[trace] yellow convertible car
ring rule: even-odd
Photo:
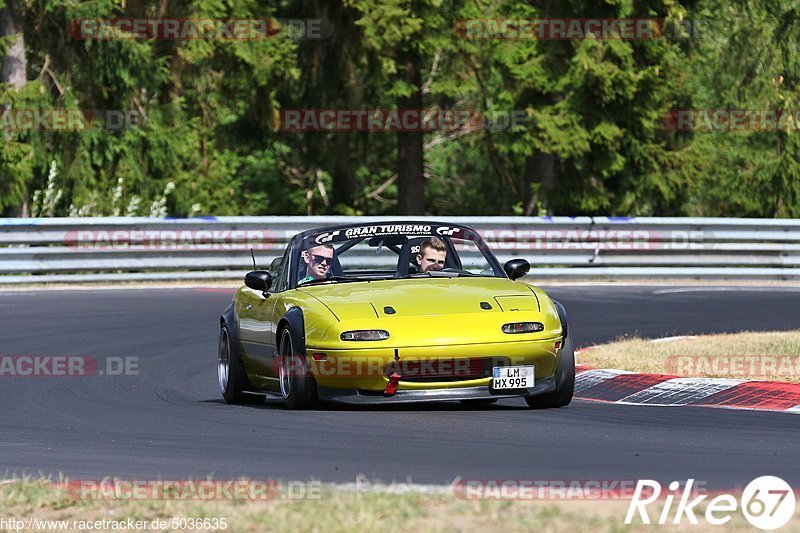
[[[474,404],[491,403],[504,398],[522,397],[532,408],[565,407],[572,399],[575,377],[573,348],[563,307],[538,288],[519,281],[531,268],[525,259],[513,259],[501,266],[474,228],[448,223],[394,221],[336,226],[303,232],[292,238],[282,257],[274,260],[268,270],[251,270],[220,319],[218,384],[226,403],[264,402],[264,395],[281,396],[289,409],[305,409],[322,400],[354,404],[379,404],[454,400]]]

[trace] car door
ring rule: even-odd
[[[283,257],[275,259],[270,266],[273,282],[265,297],[260,291],[244,288],[241,294],[241,310],[239,315],[240,339],[246,358],[246,365],[249,371],[252,384],[256,389],[278,391],[275,326],[274,313],[281,294],[285,289],[286,270],[284,266],[288,260],[289,249]]]

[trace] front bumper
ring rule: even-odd
[[[486,386],[459,387],[432,389],[399,389],[395,394],[388,396],[370,391],[366,391],[355,389],[346,389],[318,386],[318,396],[320,400],[353,405],[380,405],[446,401],[492,399],[501,399],[527,397],[556,391],[555,375],[545,378],[537,379],[534,387],[527,389],[506,393],[494,393]]]
[[[306,347],[306,354],[323,354],[327,359],[323,362],[310,362],[313,376],[320,387],[358,390],[365,395],[376,393],[383,395],[393,368],[401,375],[398,391],[434,391],[446,389],[488,388],[492,366],[535,366],[537,382],[555,374],[559,351],[554,345],[561,337],[547,339],[463,345],[435,345],[401,348],[396,350],[392,347],[362,347],[345,350],[334,350],[311,346]],[[485,366],[477,376],[473,371],[472,362]],[[452,374],[440,380],[435,377],[445,374]],[[414,377],[414,370],[420,375]]]

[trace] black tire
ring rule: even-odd
[[[493,404],[499,400],[496,398],[481,398],[483,399],[478,399],[460,400],[460,403],[466,406],[478,407],[481,406]]]
[[[244,392],[253,389],[245,370],[238,351],[232,339],[226,323],[220,329],[218,360],[218,385],[223,397],[228,404],[259,404],[264,402],[264,395],[250,394]]]
[[[281,331],[279,338],[279,377],[280,389],[287,408],[293,410],[307,409],[315,405],[318,401],[316,382],[310,372],[303,354],[298,353],[296,342],[290,330],[286,328]]]
[[[526,397],[525,400],[529,407],[534,409],[555,408],[567,406],[571,401],[574,393],[575,377],[575,363],[574,350],[571,338],[567,338],[561,351],[555,374],[556,378],[556,390],[549,393],[534,396]]]

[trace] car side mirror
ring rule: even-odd
[[[268,271],[260,270],[253,270],[255,271],[248,272],[245,277],[245,285],[251,289],[265,293],[269,290],[272,282],[272,276]]]
[[[530,265],[528,261],[524,259],[518,258],[516,259],[512,259],[505,263],[503,268],[505,272],[511,280],[515,280],[527,274],[530,269]]]

